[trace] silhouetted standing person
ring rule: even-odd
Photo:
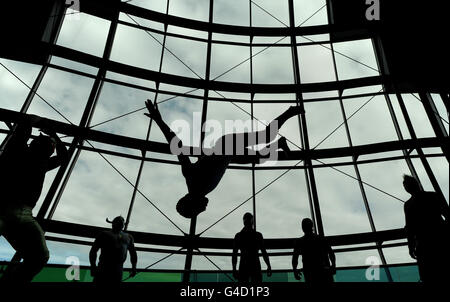
[[[299,255],[302,254],[303,272],[305,278],[305,282],[317,284],[320,283],[329,283],[334,282],[333,276],[336,271],[336,261],[334,253],[325,238],[318,235],[313,232],[313,223],[311,219],[305,218],[302,222],[302,228],[305,235],[297,240],[293,251],[292,264],[295,278],[300,281],[301,277],[299,270],[297,268]]]
[[[188,193],[178,201],[176,208],[179,214],[187,218],[193,218],[205,210],[208,202],[206,195],[215,189],[220,182],[230,162],[233,161],[243,164],[256,162],[254,158],[238,157],[239,152],[247,152],[249,147],[264,144],[265,148],[256,152],[257,161],[264,160],[264,154],[269,150],[281,148],[286,154],[290,151],[285,138],[276,139],[279,130],[286,121],[302,112],[300,106],[291,106],[284,112],[270,123],[264,130],[253,132],[233,133],[222,136],[215,143],[212,149],[214,154],[200,156],[197,162],[193,163],[190,161],[189,156],[182,153],[177,155],[182,169],[182,173],[185,178],[188,191]],[[151,117],[158,125],[170,146],[182,149],[182,142],[163,120],[156,104],[154,106],[150,101],[146,101],[146,105],[149,112],[147,116]],[[238,148],[233,150],[234,146]],[[265,138],[264,142],[260,141]]]
[[[250,213],[245,213],[243,217],[244,227],[240,232],[235,235],[232,259],[233,273],[234,278],[241,282],[262,282],[262,277],[261,266],[259,258],[259,251],[260,249],[267,267],[267,274],[269,277],[272,275],[270,261],[266,250],[264,246],[263,237],[261,233],[254,230],[253,225],[253,215]],[[239,267],[239,271],[236,270],[238,254],[239,249],[241,253]]]
[[[441,282],[450,280],[450,262],[449,258],[450,254],[449,243],[450,239],[449,235],[449,206],[441,196],[434,192],[426,192],[422,190],[417,180],[413,176],[404,175],[403,185],[406,191],[411,194],[411,198],[404,204],[404,209],[409,252],[412,258],[417,259],[420,277],[423,282]]]
[[[15,131],[6,145],[0,157],[0,183],[2,196],[0,203],[0,232],[23,259],[23,263],[10,263],[2,277],[2,281],[30,282],[36,274],[40,272],[50,258],[42,228],[31,214],[41,194],[46,172],[58,167],[68,159],[67,150],[54,131],[44,127],[42,118],[32,115],[29,121],[19,123]],[[31,135],[32,127],[38,125],[43,126],[42,131],[48,135],[40,135],[32,140],[28,147],[27,143]],[[57,155],[52,157],[55,147]]]
[[[127,253],[129,250],[132,267],[130,277],[136,276],[137,255],[134,244],[134,240],[131,235],[123,231],[125,223],[124,218],[118,215],[112,222],[112,230],[101,233],[94,242],[89,254],[91,269],[91,274],[94,278],[94,282],[101,284],[110,283],[118,283],[122,282],[123,270],[123,265],[127,257]],[[99,262],[97,267],[97,253],[100,249],[101,251]]]

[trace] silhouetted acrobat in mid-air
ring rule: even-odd
[[[302,222],[302,227],[304,234],[304,236],[298,239],[295,244],[292,260],[292,264],[294,275],[297,280],[301,280],[301,273],[297,268],[299,255],[302,254],[303,270],[304,277],[306,283],[329,283],[334,282],[333,276],[336,272],[335,255],[325,238],[314,233],[313,228],[313,223],[311,219],[305,218]]]
[[[422,190],[418,181],[413,177],[408,175],[404,175],[403,185],[406,191],[411,194],[411,198],[404,203],[404,209],[409,252],[412,258],[417,259],[420,277],[423,282],[431,283],[440,282],[446,282],[450,281],[450,251],[449,244],[450,240],[449,221],[449,207],[444,198],[434,192],[427,192]]]
[[[215,143],[212,149],[214,151],[212,155],[201,155],[195,164],[191,162],[188,156],[182,153],[177,155],[182,169],[182,173],[185,178],[188,190],[188,193],[178,201],[176,208],[180,215],[187,218],[193,218],[205,210],[208,202],[206,195],[215,189],[219,183],[231,161],[238,162],[242,164],[255,162],[254,158],[243,157],[238,155],[241,149],[250,150],[247,148],[262,144],[265,144],[265,148],[256,152],[256,159],[259,160],[267,159],[266,155],[268,150],[272,151],[280,148],[286,153],[290,152],[285,137],[275,140],[279,130],[286,121],[302,112],[300,106],[292,106],[271,122],[264,130],[253,132],[233,133],[222,136]],[[156,104],[154,105],[149,101],[145,102],[149,112],[147,115],[152,118],[158,125],[168,142],[172,146],[177,146],[178,150],[182,148],[182,142],[163,120]],[[261,144],[261,138],[266,139]]]
[[[99,284],[112,283],[118,283],[122,282],[123,270],[123,265],[127,257],[128,250],[130,254],[130,261],[132,265],[132,270],[129,277],[133,277],[136,275],[137,255],[134,244],[134,240],[131,235],[123,231],[125,224],[124,217],[118,216],[112,220],[112,230],[103,232],[95,240],[89,254],[91,269],[91,274],[94,278],[94,282]],[[99,262],[97,266],[97,253],[100,249],[101,251]]]
[[[49,129],[44,120],[37,116],[30,116],[29,120],[18,124],[0,156],[0,183],[2,196],[0,202],[0,232],[23,259],[23,262],[11,263],[3,274],[1,281],[30,282],[42,269],[50,258],[42,228],[32,215],[32,211],[40,196],[46,173],[51,170],[58,167],[68,159],[67,150],[53,130]],[[29,146],[27,144],[34,126],[41,126],[41,131],[48,135],[40,135],[32,140]],[[52,157],[55,147],[57,155]]]
[[[272,274],[270,261],[267,252],[265,248],[262,234],[254,230],[253,225],[253,215],[250,213],[245,213],[243,217],[244,226],[242,230],[235,235],[233,252],[232,257],[233,276],[240,282],[262,282],[262,277],[261,266],[259,258],[259,251],[261,250],[262,255],[267,267],[267,274],[270,278]],[[239,270],[237,271],[237,265],[238,253],[239,249],[241,253],[239,264]]]

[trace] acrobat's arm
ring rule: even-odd
[[[176,145],[180,150],[182,147],[182,141],[177,136],[163,120],[155,101],[155,105],[153,105],[151,101],[147,99],[146,106],[149,112],[144,114],[154,120],[157,124],[161,130],[167,141],[170,145]],[[189,157],[181,153],[177,154],[179,162],[182,166],[186,166],[191,165],[191,161],[190,161]]]

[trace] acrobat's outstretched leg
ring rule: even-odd
[[[293,117],[298,115],[302,113],[301,106],[291,106],[284,112],[276,118],[269,123],[264,130],[248,134],[249,136],[256,134],[259,139],[264,138],[266,139],[266,144],[268,144],[273,141],[274,141],[279,131],[286,121]],[[284,146],[283,141],[279,142],[282,146],[279,147],[283,148],[288,145],[286,143]]]
[[[287,120],[303,112],[299,106],[292,106],[267,125],[263,130],[259,131],[239,133],[233,133],[222,136],[216,143],[215,149],[221,151],[228,155],[235,155],[244,154],[246,149],[253,146],[262,145],[267,145],[264,149],[258,152],[264,155],[264,151],[268,151],[267,148],[271,150],[280,148],[287,153],[290,151],[285,138],[280,138],[277,142],[275,140],[278,134],[279,130]]]

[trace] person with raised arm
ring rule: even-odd
[[[190,157],[182,152],[177,152],[178,159],[188,188],[188,193],[178,201],[176,208],[179,214],[186,218],[193,218],[205,210],[208,203],[208,199],[206,195],[214,190],[219,184],[229,165],[232,161],[242,163],[240,164],[254,163],[255,157],[258,162],[267,158],[268,151],[276,151],[279,147],[288,155],[290,151],[285,138],[276,139],[279,130],[287,120],[295,116],[299,115],[302,111],[299,106],[291,106],[284,112],[270,123],[264,130],[253,132],[233,133],[224,135],[216,141],[211,155],[201,155],[195,163],[191,163]],[[147,100],[146,104],[148,111],[145,115],[153,119],[158,125],[170,146],[175,147],[180,151],[183,147],[182,142],[164,121],[156,105]],[[238,155],[249,151],[249,147],[264,144],[265,148],[256,152],[256,156],[251,158]]]
[[[68,161],[68,153],[64,145],[53,130],[47,124],[45,120],[32,114],[28,120],[18,123],[14,132],[7,142],[3,151],[0,156],[0,181],[2,197],[0,203],[0,232],[22,258],[24,262],[10,263],[4,272],[0,280],[6,282],[30,282],[42,269],[46,264],[49,258],[49,253],[42,228],[32,215],[32,211],[40,197],[46,173],[58,167]],[[31,136],[32,128],[40,126],[42,134],[32,140],[29,146],[27,143]],[[56,148],[56,156],[52,155]]]

